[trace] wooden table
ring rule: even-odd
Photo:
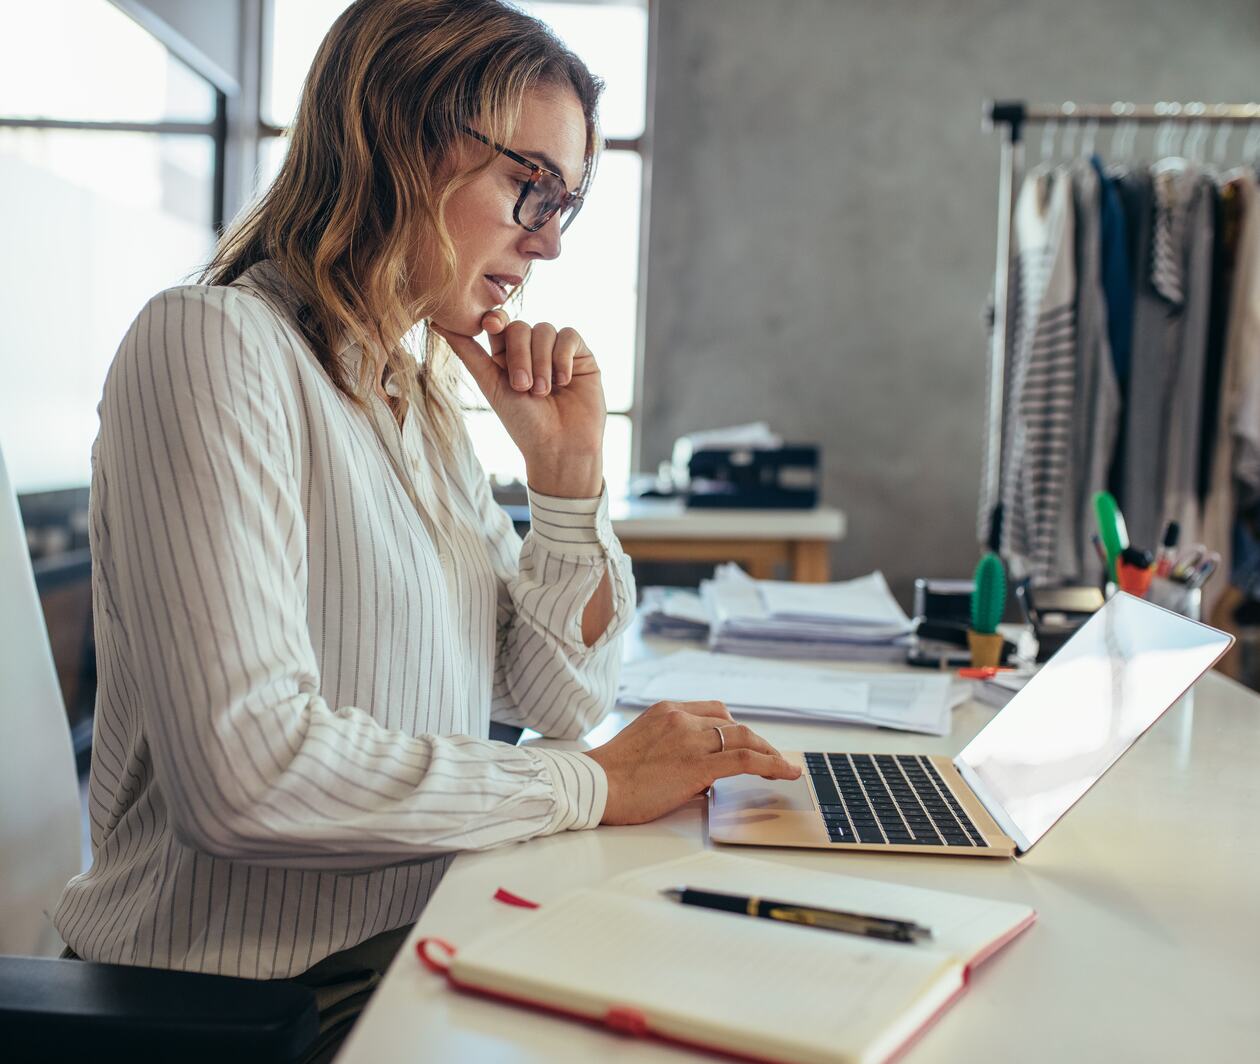
[[[610,509],[614,529],[626,553],[635,561],[720,563],[734,560],[756,579],[774,578],[777,566],[783,565],[792,580],[807,582],[826,582],[830,577],[829,550],[832,543],[842,540],[846,530],[846,515],[835,508],[823,506],[808,510],[720,509],[687,509],[681,500],[655,499],[614,500]]]

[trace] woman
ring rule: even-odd
[[[486,740],[490,718],[576,739],[603,717],[613,700],[621,634],[634,611],[630,569],[610,529],[600,463],[605,410],[596,361],[575,330],[512,322],[498,308],[537,260],[555,259],[594,169],[598,82],[540,23],[493,0],[358,0],[339,18],[321,47],[305,87],[286,161],[273,186],[224,239],[200,284],[163,291],[146,306],[124,340],[107,381],[94,457],[92,536],[100,684],[91,788],[93,867],[69,885],[54,919],[72,951],[90,959],[266,978],[301,976],[319,987],[326,1028],[355,1007],[421,910],[454,853],[602,823],[639,823],[677,807],[720,777],[746,771],[790,779],[798,772],[715,703],[657,704],[606,745],[585,754],[515,747]],[[457,412],[453,350],[525,455],[533,525],[523,544],[493,499]],[[419,362],[405,344],[416,323],[428,324]]]

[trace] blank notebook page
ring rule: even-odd
[[[455,980],[600,1017],[617,1005],[637,1008],[656,1031],[707,1044],[744,1047],[755,1054],[796,1060],[839,1059],[842,1052],[861,1060],[893,1026],[918,1026],[961,985],[959,962],[938,951],[807,929],[596,889],[580,891],[544,908],[502,935],[484,939],[457,954],[450,971]]]

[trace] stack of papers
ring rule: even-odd
[[[814,584],[754,580],[734,565],[719,566],[712,580],[702,582],[700,596],[710,623],[709,647],[716,651],[772,657],[872,661],[904,661],[914,624],[895,601],[881,572],[840,583]]]
[[[911,674],[863,672],[792,662],[776,662],[689,650],[623,666],[618,701],[623,706],[642,708],[660,701],[719,700],[735,715],[864,724],[937,735],[949,734],[951,708],[965,700],[970,692],[965,685],[952,685],[950,675],[938,673]]]
[[[638,610],[644,634],[681,639],[707,639],[710,627],[708,615],[698,593],[692,590],[664,587],[648,587],[643,589],[642,598]]]

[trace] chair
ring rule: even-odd
[[[17,504],[0,452],[0,1000],[0,1031],[5,1059],[144,1059],[292,1061],[303,1056],[319,1032],[314,993],[296,982],[266,981],[57,959],[62,944],[49,918],[68,879],[79,871],[81,816],[71,740]]]

